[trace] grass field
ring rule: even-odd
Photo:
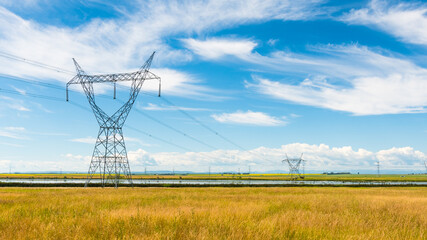
[[[78,188],[0,188],[0,239],[265,239],[427,239],[427,187],[397,188],[330,188],[330,187],[296,188],[137,188],[133,189],[129,188],[92,188],[88,189]]]
[[[415,175],[409,174],[389,174],[377,176],[376,174],[349,174],[337,175],[315,174],[305,174],[303,180],[308,181],[420,181],[427,182],[427,174],[419,174]],[[289,180],[289,174],[210,174],[195,174],[181,175],[177,174],[175,175],[133,175],[132,178],[137,179],[195,179],[214,179],[221,180],[225,179],[270,180]],[[65,178],[72,179],[79,179],[86,178],[86,174],[0,174],[0,178],[36,178],[59,179]],[[99,178],[98,174],[93,177],[95,178]]]

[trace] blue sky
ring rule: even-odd
[[[20,1],[0,0],[0,172],[21,171],[87,171],[99,125],[92,113],[73,104],[89,106],[79,86],[75,86],[70,94],[70,102],[66,103],[64,86],[75,74],[72,58],[76,59],[88,74],[134,71],[142,65],[152,52],[157,51],[151,71],[162,78],[162,98],[155,97],[156,82],[146,83],[123,129],[132,171],[157,170],[207,171],[209,165],[213,171],[246,171],[250,165],[253,171],[287,170],[280,162],[286,154],[296,156],[303,152],[307,163],[306,170],[313,172],[332,171],[373,172],[378,160],[385,172],[422,172],[427,155],[426,139],[427,71],[427,4],[416,1],[327,1],[318,0],[296,1],[220,1],[88,1],[32,0]],[[120,101],[113,101],[111,85],[101,85],[96,88],[98,104],[111,113],[120,106]],[[127,99],[127,85],[119,87],[118,99]]]

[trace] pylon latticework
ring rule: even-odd
[[[286,157],[286,159],[282,160],[282,163],[287,163],[289,168],[289,175],[291,180],[296,180],[299,178],[304,178],[300,172],[301,165],[304,165],[304,161],[302,158],[303,154],[301,154],[300,158],[288,158],[287,154]]]
[[[132,186],[131,172],[127,156],[126,148],[123,135],[122,128],[131,109],[136,99],[145,80],[150,80],[155,79],[159,81],[159,97],[160,95],[160,78],[149,71],[155,53],[155,51],[138,71],[129,73],[98,75],[87,75],[82,69],[77,62],[73,59],[78,74],[66,84],[66,97],[68,102],[68,87],[72,84],[81,84],[98,123],[100,127],[92,157],[85,185],[87,187],[94,175],[99,171],[101,182],[103,187],[107,184],[113,184],[117,187],[122,175]],[[113,115],[109,116],[95,103],[95,95],[93,87],[93,83],[101,83],[110,82],[114,84],[114,100],[116,93],[116,82],[131,81],[130,95],[129,100],[122,105]]]

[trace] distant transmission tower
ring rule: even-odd
[[[291,180],[295,180],[299,178],[305,178],[301,175],[300,171],[300,168],[304,161],[302,158],[303,154],[301,154],[300,158],[288,158],[287,153],[286,155],[286,159],[282,160],[282,163],[287,163],[289,167],[289,173]]]
[[[379,178],[380,174],[380,161],[378,160],[375,164],[377,167],[377,175]]]
[[[424,160],[424,163],[426,171],[425,173],[427,174],[427,160]]]
[[[136,99],[145,80],[155,79],[159,81],[159,97],[160,95],[160,78],[149,71],[155,52],[153,53],[140,69],[136,72],[104,75],[87,75],[82,69],[77,62],[73,59],[77,73],[77,75],[66,84],[66,99],[68,102],[68,87],[72,84],[81,84],[98,123],[100,127],[88,173],[85,188],[89,184],[94,174],[99,171],[102,187],[109,183],[113,183],[117,187],[122,173],[131,185],[133,184],[122,129],[128,115]],[[114,100],[116,97],[116,82],[131,81],[130,95],[129,100],[122,105],[113,115],[109,116],[96,104],[93,84],[110,82],[114,84]]]

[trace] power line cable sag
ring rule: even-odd
[[[8,53],[0,51],[0,56],[4,58],[8,58],[9,59],[26,63],[32,65],[48,69],[58,72],[64,73],[72,75],[74,75],[76,74],[72,71],[71,71],[57,67],[46,64],[36,61],[28,59],[18,56]]]
[[[30,97],[42,99],[56,101],[63,102],[65,101],[61,98],[31,93],[26,93],[24,94],[18,91],[13,90],[1,89],[0,87],[0,92],[2,92],[10,94],[18,95]],[[125,124],[126,127],[133,130],[143,134],[149,137],[168,144],[174,146],[183,150],[191,152],[191,150],[187,148],[171,142],[167,140],[154,136],[154,135],[144,131],[138,129],[127,124]],[[77,103],[70,101],[69,102],[69,103],[84,110],[92,113],[93,112],[89,109]]]
[[[203,127],[225,141],[242,150],[250,153],[270,162],[272,162],[272,161],[265,159],[261,156],[248,150],[231,140],[214,130],[185,111],[178,107],[173,103],[169,100],[163,97],[161,97],[161,99],[170,105],[174,107],[183,114]],[[19,61],[21,61],[40,67],[59,72],[61,72],[74,75],[74,72],[57,67],[24,58],[18,56],[3,52],[0,52],[0,56]]]
[[[186,133],[176,128],[171,126],[148,114],[143,112],[138,109],[134,109],[136,112],[151,120],[156,122],[161,125],[186,137],[198,143],[214,150],[219,149],[215,147]],[[54,84],[45,83],[40,81],[32,81],[20,78],[8,76],[1,74],[0,73],[0,77],[6,78],[12,80],[40,86],[48,87],[59,90],[64,90],[64,88]],[[99,97],[110,99],[111,97],[108,96],[103,94],[98,94],[98,98]],[[125,103],[124,101],[120,100],[119,99],[120,102]],[[75,92],[77,91],[70,90],[68,91]]]

